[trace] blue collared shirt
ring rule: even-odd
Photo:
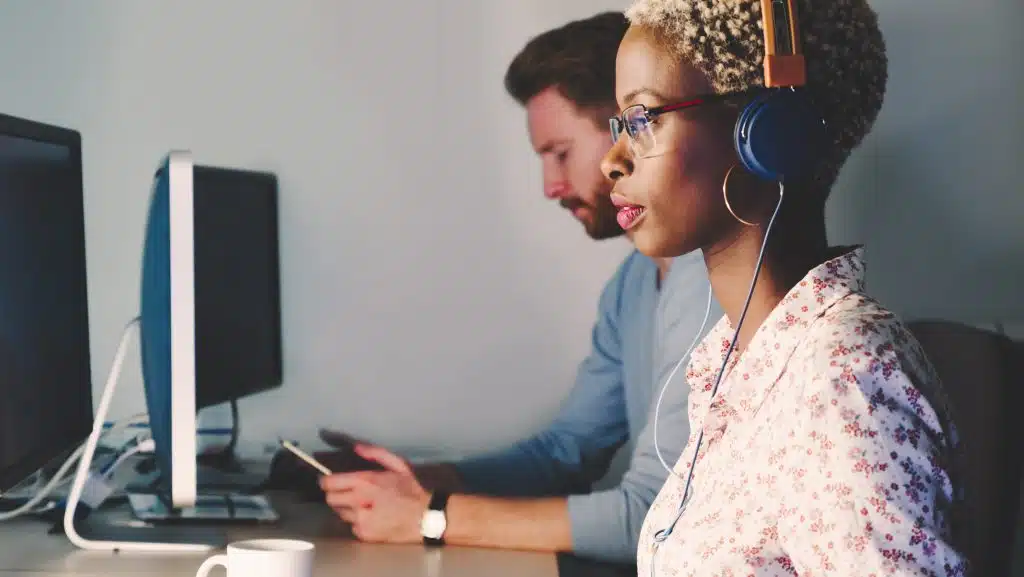
[[[647,512],[668,475],[654,450],[653,409],[665,378],[693,341],[707,332],[722,313],[715,301],[704,331],[698,334],[706,309],[709,285],[702,253],[698,251],[674,259],[659,291],[656,263],[636,250],[629,254],[603,290],[593,331],[591,352],[580,365],[574,386],[555,420],[545,430],[504,450],[456,463],[467,489],[478,493],[511,496],[569,495],[568,503],[575,554],[603,560],[635,561],[639,532]],[[658,444],[666,464],[674,465],[690,434],[687,412],[688,389],[682,369],[674,376],[664,397],[658,419]],[[604,475],[616,451],[629,441],[633,446],[629,467],[615,488],[590,492],[590,486]]]

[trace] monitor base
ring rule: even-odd
[[[171,508],[167,497],[152,493],[129,493],[129,501],[135,518],[147,523],[160,524],[175,524],[189,526],[214,523],[221,525],[231,525],[255,523],[273,523],[279,521],[279,516],[266,497],[258,495],[232,494],[199,494],[194,507]]]
[[[122,525],[107,523],[97,519],[101,515],[95,515],[91,519],[76,522],[76,533],[91,545],[85,549],[117,551],[144,551],[199,552],[222,548],[229,542],[225,532],[214,527],[186,525],[142,525]],[[63,532],[63,523],[55,525],[52,532]]]

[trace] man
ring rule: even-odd
[[[654,429],[649,423],[664,375],[698,336],[709,286],[701,254],[688,255],[672,262],[656,262],[634,251],[623,262],[601,295],[590,355],[581,363],[574,387],[555,421],[544,431],[506,450],[456,463],[415,466],[382,448],[356,442],[356,453],[386,469],[335,474],[321,479],[328,503],[349,523],[358,538],[369,541],[443,543],[575,553],[593,559],[634,562],[639,531],[648,508],[668,476],[654,448]],[[610,198],[611,187],[598,168],[611,143],[607,120],[617,109],[613,90],[616,51],[628,25],[622,13],[605,13],[546,32],[530,41],[509,66],[504,80],[508,92],[526,109],[531,144],[542,161],[544,194],[571,212],[594,240],[622,236]],[[688,437],[687,386],[681,370],[669,389],[659,415],[658,445],[668,466],[674,465]],[[590,485],[606,473],[615,451],[631,440],[634,444],[630,467],[616,488],[591,492]],[[326,434],[323,439],[337,446],[343,443]]]

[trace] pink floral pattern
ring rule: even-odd
[[[693,353],[687,372],[692,436],[644,522],[638,553],[638,575],[721,577],[774,576],[965,576],[966,561],[950,542],[950,509],[956,493],[951,464],[955,435],[940,382],[915,339],[891,313],[863,294],[863,251],[859,247],[812,270],[771,313],[740,356],[735,351],[714,399],[709,396],[734,330],[724,317]],[[655,533],[671,526],[677,515],[699,431],[704,431],[686,508],[663,542],[656,543]]]

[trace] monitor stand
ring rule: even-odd
[[[245,472],[245,467],[238,459],[233,449],[229,447],[214,453],[202,454],[197,457],[197,463],[200,467],[211,469],[230,474],[241,474]]]
[[[233,493],[254,494],[263,492],[267,478],[266,474],[258,474],[249,471],[229,472],[209,467],[199,466],[197,470],[197,489],[200,494],[210,494]]]
[[[262,492],[267,480],[267,470],[262,474],[245,465],[239,460],[236,452],[240,431],[240,420],[237,399],[231,399],[230,404],[232,423],[230,440],[223,449],[210,453],[202,454],[197,457],[198,487],[199,492],[222,493],[226,491],[232,492],[253,493]]]
[[[266,485],[268,473],[257,471],[258,467],[246,469],[239,462],[237,466],[222,467],[211,464],[210,460],[201,456],[197,461],[197,492],[214,494],[231,493],[253,494],[262,493]],[[150,456],[136,465],[135,472],[140,478],[128,483],[126,490],[130,492],[146,493],[157,492],[161,487],[162,480],[159,476],[154,458]]]
[[[244,464],[238,460],[233,451],[208,455],[199,455],[197,462],[197,488],[200,493],[220,493],[227,492],[250,493],[262,493],[266,484],[269,471],[258,464]]]
[[[76,537],[90,543],[110,546],[90,547],[83,547],[89,549],[105,549],[113,551],[131,550],[152,551],[164,550],[176,552],[203,551],[225,547],[228,541],[226,534],[222,529],[207,526],[179,525],[150,525],[140,521],[129,520],[119,523],[104,519],[102,514],[93,513],[87,519],[74,521]]]

